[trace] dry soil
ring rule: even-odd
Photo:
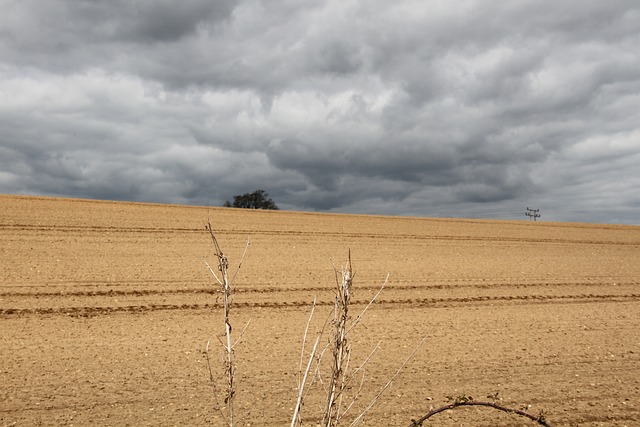
[[[238,274],[231,315],[234,337],[242,337],[235,348],[237,425],[289,426],[294,404],[302,341],[313,298],[318,301],[309,336],[313,337],[330,314],[335,283],[334,266],[339,269],[351,252],[355,275],[352,312],[355,319],[390,274],[386,287],[350,335],[353,370],[379,345],[351,387],[345,402],[359,391],[359,397],[343,420],[358,416],[425,336],[426,340],[367,415],[363,425],[409,425],[411,420],[462,395],[539,413],[542,409],[553,426],[640,426],[640,227],[593,224],[415,218],[322,214],[129,203],[0,195],[0,425],[113,425],[224,425],[219,401],[224,387],[221,336],[224,331],[219,287],[203,262],[215,263],[210,238],[203,225],[210,220],[234,272],[248,241],[252,242]],[[441,426],[507,426],[536,425],[525,419],[488,409],[470,408],[442,413],[425,425]],[[315,426],[321,410],[322,384],[317,380],[302,409],[305,425]],[[209,340],[218,399],[211,383],[203,351]]]

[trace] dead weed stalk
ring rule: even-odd
[[[340,271],[334,266],[336,286],[333,310],[331,314],[331,334],[326,345],[322,350],[318,350],[318,344],[327,326],[326,322],[316,338],[303,374],[304,356],[309,326],[313,317],[315,308],[315,299],[312,306],[311,313],[304,333],[299,372],[298,397],[290,427],[303,424],[300,412],[308,387],[316,381],[319,382],[326,394],[321,416],[321,427],[336,427],[342,424],[346,416],[356,405],[361,396],[365,380],[365,368],[380,345],[380,341],[359,366],[351,369],[351,346],[349,340],[349,335],[357,325],[388,283],[389,274],[377,292],[362,311],[355,318],[351,318],[350,309],[354,275],[350,251],[348,259]],[[426,336],[385,385],[378,392],[371,401],[349,425],[357,426],[375,405],[380,397],[410,360],[426,339]],[[320,367],[325,355],[330,355],[328,378],[323,380]],[[316,366],[312,380],[307,380],[315,362]],[[345,397],[345,392],[349,389],[356,389],[350,397]]]
[[[349,334],[361,321],[365,313],[375,301],[388,282],[389,274],[381,287],[358,316],[352,320],[349,313],[354,275],[351,259],[351,255],[349,250],[348,260],[340,271],[334,266],[336,289],[331,325],[332,333],[325,347],[320,351],[319,346],[329,319],[317,334],[309,354],[305,358],[305,350],[309,332],[316,306],[316,299],[312,302],[311,312],[304,332],[298,372],[297,396],[290,427],[303,426],[303,420],[301,415],[304,399],[311,385],[317,380],[327,393],[321,418],[321,427],[337,427],[359,398],[364,384],[364,373],[365,367],[380,345],[380,342],[357,368],[350,370],[351,348],[349,341]],[[238,266],[231,279],[229,279],[229,263],[218,242],[209,221],[205,227],[210,235],[218,265],[217,272],[205,261],[207,267],[219,285],[223,299],[225,332],[223,338],[217,337],[224,350],[224,369],[226,380],[226,389],[224,397],[224,406],[216,405],[228,427],[234,427],[237,421],[234,409],[235,391],[235,376],[234,349],[242,337],[250,321],[245,326],[239,337],[232,343],[232,327],[230,321],[230,313],[233,297],[235,279],[250,245],[248,241]],[[437,414],[465,406],[474,406],[487,407],[526,418],[546,427],[550,427],[541,411],[537,417],[522,410],[508,408],[493,402],[474,401],[470,396],[460,396],[447,405],[431,410],[420,418],[411,420],[409,427],[421,427],[426,420]],[[379,399],[406,366],[426,340],[426,335],[382,388],[378,391],[370,402],[348,426],[354,427],[361,423],[366,415],[377,403]],[[204,351],[211,382],[217,400],[217,388],[209,351],[210,339]],[[323,381],[320,367],[324,354],[331,354],[330,369],[328,381]],[[359,382],[356,392],[345,401],[345,391],[359,377]]]
[[[335,298],[333,323],[334,327],[333,335],[331,339],[332,365],[331,376],[329,380],[327,400],[322,420],[322,426],[332,427],[337,425],[340,418],[340,409],[347,376],[345,371],[350,360],[351,352],[351,348],[347,341],[347,323],[349,319],[349,308],[351,297],[351,290],[353,282],[353,273],[350,254],[346,266],[342,268],[341,280],[338,280],[337,270],[335,271],[336,275],[336,285],[337,290]]]
[[[205,226],[210,235],[218,265],[218,273],[205,261],[206,266],[221,287],[220,289],[223,299],[223,307],[225,331],[224,336],[224,342],[219,336],[217,337],[225,352],[224,363],[224,368],[226,380],[226,392],[223,400],[224,406],[218,407],[226,423],[230,427],[234,427],[236,420],[234,408],[235,388],[234,380],[235,376],[234,349],[235,345],[239,342],[250,321],[246,324],[237,340],[232,343],[232,327],[230,321],[230,312],[233,296],[235,278],[241,266],[250,244],[250,240],[248,240],[239,264],[231,280],[229,280],[229,263],[227,258],[221,248],[209,221]],[[211,380],[214,391],[217,395],[217,389],[209,352],[210,339],[205,348],[205,357]],[[223,409],[226,408],[226,415]]]

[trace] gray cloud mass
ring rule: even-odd
[[[545,220],[640,224],[640,50],[640,5],[634,1],[495,1],[425,2],[299,1],[121,0],[106,2],[58,0],[0,0],[0,193],[33,194],[170,203],[218,205],[238,194],[262,188],[284,209],[400,215],[512,219],[524,219],[525,206],[540,208]]]

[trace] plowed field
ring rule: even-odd
[[[318,301],[310,335],[320,328],[332,309],[335,266],[340,269],[350,250],[355,274],[352,311],[356,317],[390,274],[386,287],[351,334],[352,366],[358,366],[380,344],[367,363],[359,398],[344,419],[349,420],[358,415],[424,337],[428,338],[365,419],[363,425],[404,425],[462,394],[483,401],[498,392],[497,403],[538,414],[542,409],[553,426],[640,426],[640,227],[568,223],[438,219],[339,215],[144,204],[0,195],[0,425],[113,425],[223,425],[203,353],[208,340],[219,389],[223,389],[221,333],[225,332],[218,286],[203,262],[216,263],[204,224],[210,220],[234,272],[248,241],[252,241],[237,277],[231,320],[236,338],[247,325],[236,348],[236,412],[243,417],[236,425],[289,426],[294,404],[302,340],[313,299]],[[487,409],[465,408],[436,415],[425,426],[509,426],[536,425],[525,419]],[[321,403],[319,382],[302,410],[306,425],[315,425]],[[360,376],[349,393],[360,389]]]

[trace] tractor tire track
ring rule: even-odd
[[[362,233],[298,230],[266,230],[221,228],[216,230],[217,235],[254,235],[292,237],[307,236],[311,238],[325,237],[329,238],[352,239],[378,239],[383,240],[390,239],[394,241],[402,240],[447,241],[466,241],[500,243],[558,244],[605,245],[628,246],[640,246],[640,242],[603,240],[554,238],[542,238],[495,236],[479,236],[436,234],[396,234],[392,232],[386,233]],[[0,224],[0,230],[24,232],[28,231],[36,233],[49,235],[53,233],[72,234],[102,234],[106,233],[129,234],[187,234],[202,233],[203,229],[197,228],[163,227],[139,227],[47,225],[15,224]]]
[[[632,294],[596,294],[540,295],[479,296],[469,297],[388,299],[377,301],[373,304],[386,309],[392,309],[402,307],[451,307],[467,305],[541,304],[591,303],[606,302],[627,302],[640,301],[640,293]],[[142,313],[155,311],[180,310],[218,310],[223,308],[222,303],[206,303],[204,304],[159,304],[116,306],[43,307],[39,308],[10,308],[0,309],[0,317],[39,315],[60,315],[76,317],[90,317],[121,313]],[[248,302],[235,302],[232,307],[240,309],[269,308],[273,309],[294,308],[307,308],[311,306],[311,301],[278,301]],[[322,306],[333,306],[333,300],[318,300],[315,305]],[[356,301],[351,304],[358,305],[365,305],[370,302],[366,300]]]
[[[534,282],[512,283],[480,283],[460,284],[460,282],[472,282],[477,280],[464,280],[443,280],[447,283],[388,285],[386,289],[394,291],[433,290],[516,289],[529,289],[540,288],[547,289],[557,287],[577,286],[582,287],[634,286],[640,286],[640,282],[636,281],[627,282],[619,280],[614,283],[589,281]],[[96,297],[129,296],[175,295],[206,294],[212,295],[221,294],[217,286],[198,287],[181,289],[116,289],[112,288],[103,290],[78,290],[42,291],[40,286],[31,292],[25,291],[10,291],[0,292],[0,297],[28,297],[32,298],[49,297]],[[237,287],[233,292],[237,294],[267,294],[305,292],[329,292],[333,290],[325,286],[285,287],[267,286],[263,287]],[[356,291],[377,291],[381,285],[366,285],[357,287]],[[115,286],[112,282],[107,286]]]

